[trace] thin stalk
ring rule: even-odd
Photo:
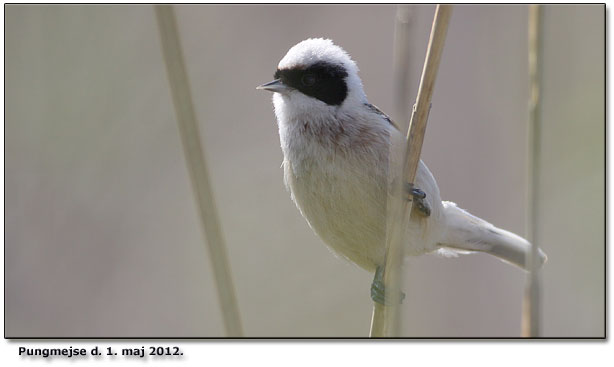
[[[452,9],[452,5],[437,5],[416,101],[413,109],[405,144],[392,144],[390,172],[397,168],[393,161],[402,162],[402,166],[395,172],[401,172],[401,180],[394,180],[391,189],[393,199],[389,201],[388,223],[386,241],[386,259],[384,271],[384,284],[386,292],[385,298],[390,301],[390,305],[384,306],[378,304],[374,306],[371,330],[371,337],[393,337],[399,335],[400,304],[400,277],[404,245],[406,241],[406,226],[410,218],[410,214],[413,203],[403,193],[404,181],[408,182],[413,184],[419,162],[434,87]],[[399,150],[395,145],[404,146],[402,158],[396,161]]]
[[[542,8],[538,5],[529,5],[528,40],[528,58],[529,80],[530,85],[528,131],[529,148],[528,161],[528,186],[527,193],[528,199],[527,236],[531,244],[531,250],[528,262],[530,273],[528,274],[523,302],[522,337],[538,337],[540,333],[539,325],[540,307],[539,263],[537,239],[537,232],[539,227],[537,223],[538,215],[538,205],[537,192],[539,188],[541,125],[540,96],[541,76],[542,16]]]
[[[411,26],[413,22],[413,16],[410,5],[398,5],[396,11],[394,32],[393,65],[394,119],[398,124],[400,131],[407,131],[409,124],[411,108],[407,102],[411,97],[411,66],[410,62],[411,50],[410,44],[411,38]],[[374,303],[371,324],[370,336],[384,336],[384,313],[383,306],[378,303]],[[390,195],[388,199],[388,206],[389,210],[388,217],[393,218],[392,210],[395,206],[396,196]],[[399,157],[402,151],[393,151],[392,148],[390,154]],[[393,168],[397,172],[401,171],[401,166]],[[401,162],[398,158],[394,162]],[[387,221],[388,225],[392,221]]]
[[[200,216],[202,230],[206,238],[221,310],[227,336],[240,337],[243,333],[239,311],[221,227],[213,195],[203,150],[201,144],[199,131],[181,46],[173,7],[166,5],[156,5],[155,9],[161,40],[162,50],[166,66],[171,92],[185,157]]]
[[[407,101],[411,100],[411,88],[412,84],[411,71],[411,52],[412,34],[411,30],[414,23],[415,14],[410,5],[398,5],[396,11],[394,32],[393,65],[394,114],[393,119],[398,123],[401,130],[406,131],[410,118],[411,108]]]

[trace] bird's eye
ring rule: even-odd
[[[316,79],[315,75],[311,74],[306,74],[302,76],[301,81],[303,85],[308,86],[312,86],[315,84],[316,80]]]

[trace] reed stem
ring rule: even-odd
[[[154,5],[161,39],[162,50],[165,62],[174,106],[187,165],[199,213],[201,226],[207,243],[221,310],[225,327],[226,335],[230,337],[239,337],[243,335],[242,326],[223,235],[213,195],[204,153],[200,140],[200,135],[193,105],[190,86],[185,65],[173,7],[168,5]]]
[[[529,101],[528,138],[529,142],[527,191],[528,199],[527,232],[528,239],[531,243],[531,251],[528,259],[529,271],[525,287],[523,303],[522,327],[521,336],[526,337],[538,337],[540,333],[539,323],[540,313],[539,254],[538,256],[537,233],[538,205],[537,192],[539,188],[541,125],[540,94],[541,82],[541,70],[542,20],[543,16],[541,6],[537,5],[529,5],[528,38],[528,63],[530,90]]]
[[[412,29],[415,22],[415,12],[410,5],[402,4],[404,5],[398,5],[395,18],[394,36],[393,67],[394,114],[393,119],[398,124],[400,131],[407,131],[411,113],[411,107],[407,102],[412,98],[411,93],[412,82],[411,63],[412,35]]]
[[[391,187],[392,200],[388,201],[386,248],[384,275],[384,284],[386,292],[386,298],[391,305],[374,305],[371,328],[371,337],[394,337],[399,336],[400,324],[400,277],[404,245],[406,241],[406,226],[409,221],[412,204],[403,193],[404,181],[413,184],[419,162],[433,91],[452,10],[452,5],[437,5],[416,101],[413,109],[405,144],[391,144],[391,159],[390,172],[397,168],[395,162],[403,162],[396,172],[402,172],[401,176],[402,180],[397,180]],[[400,150],[394,145],[404,145],[402,158],[397,160]]]

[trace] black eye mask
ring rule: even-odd
[[[278,69],[275,74],[275,79],[280,79],[285,84],[300,91],[304,94],[324,102],[329,105],[341,105],[347,96],[347,85],[345,79],[348,75],[344,67],[340,65],[323,62],[319,62],[307,67],[297,67],[290,69]]]

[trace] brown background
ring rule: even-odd
[[[6,11],[6,208],[6,337],[187,336],[223,336],[223,330],[209,263],[196,215],[161,54],[152,6],[7,6]],[[394,6],[253,6],[179,6],[177,14],[204,144],[225,235],[247,336],[367,336],[372,305],[368,295],[372,275],[331,255],[297,212],[282,184],[281,155],[270,95],[254,88],[271,79],[277,63],[291,46],[307,37],[330,37],[357,60],[370,101],[392,114]],[[538,242],[550,257],[542,272],[544,336],[604,336],[604,6],[547,6],[544,15],[543,142]],[[443,197],[500,226],[520,234],[525,232],[527,139],[527,6],[457,6],[454,10],[436,88],[422,156],[438,180]],[[519,336],[524,273],[489,256],[476,254],[449,260],[431,255],[407,260],[405,272],[404,334],[410,336]],[[434,6],[412,6],[412,76],[415,95]]]

